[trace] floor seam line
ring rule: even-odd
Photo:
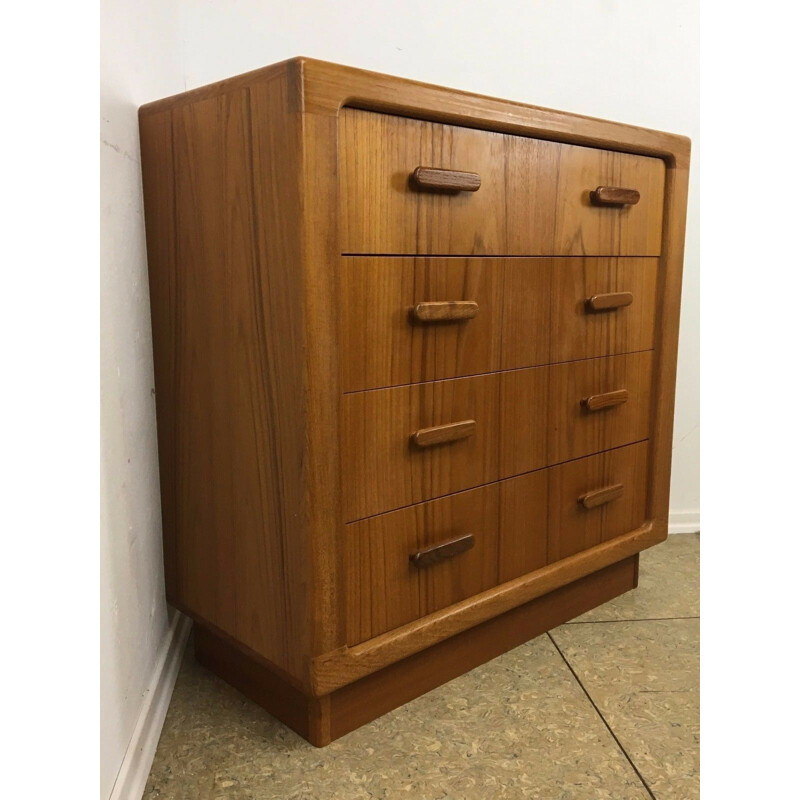
[[[606,728],[629,763],[652,800],[657,800],[654,794],[641,773],[624,747],[575,671],[549,631],[548,630],[547,635],[581,689],[600,718]]]
[[[585,621],[575,620],[564,623],[566,625],[597,624],[619,623],[630,622],[663,621],[678,620],[685,620],[700,619],[700,615],[695,615],[691,616],[664,617],[646,618],[625,619],[605,620],[587,620]]]

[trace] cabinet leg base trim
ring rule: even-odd
[[[316,696],[325,696],[355,681],[515,608],[554,591],[621,560],[626,559],[666,538],[666,529],[649,520],[635,530],[548,565],[540,569],[504,583],[351,647],[343,647],[317,657],[312,660],[311,689]]]
[[[634,555],[526,603],[319,698],[308,695],[285,681],[262,663],[256,661],[200,625],[195,625],[195,651],[198,662],[221,677],[315,746],[322,746],[521,644],[635,587],[637,581],[638,557]]]

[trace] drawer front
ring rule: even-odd
[[[660,255],[665,165],[659,159],[423,121],[346,108],[340,114],[339,157],[342,252],[379,254],[596,255]],[[426,186],[411,176],[419,166],[479,175],[480,187],[463,183],[464,190]],[[605,186],[637,190],[639,198],[635,205],[596,205],[591,192]],[[441,183],[453,185],[448,174]]]
[[[343,257],[340,271],[342,334],[342,378],[344,390],[351,391],[490,372],[498,369],[500,340],[503,262],[497,259],[452,259]]]
[[[648,445],[642,442],[366,519],[346,526],[346,604],[348,644],[354,645],[443,608],[637,528],[645,521]],[[420,564],[418,554],[429,559]]]
[[[342,483],[346,521],[350,521],[647,438],[649,425],[651,353],[647,352],[431,383],[347,394],[343,398],[343,470]],[[605,394],[627,391],[625,402],[604,400]],[[598,398],[603,407],[590,410],[583,401]]]
[[[549,470],[549,508],[548,563],[562,559],[637,528],[645,521],[646,505],[646,481],[648,462],[648,445],[643,442],[558,466]]]
[[[568,361],[647,350],[653,347],[658,258],[556,258],[552,259],[507,259],[504,263],[504,290],[501,368],[505,369]],[[548,325],[542,326],[537,324],[543,312],[539,295],[546,290]]]
[[[345,518],[349,521],[496,480],[498,471],[497,429],[498,375],[482,376],[348,394],[343,397],[343,491]],[[443,440],[437,438],[437,428],[445,438],[454,429],[443,427],[473,421],[474,430],[454,431],[458,438]],[[427,433],[420,442],[411,438],[419,433]]]
[[[543,469],[500,482],[500,511],[498,565],[500,582],[508,581],[546,566],[548,562],[548,484],[550,469]]]
[[[415,383],[650,349],[653,343],[657,258],[422,258],[344,257],[340,270],[342,337],[342,379],[345,392]]]
[[[649,438],[651,398],[652,351],[634,354],[586,360],[551,367],[549,376],[548,451],[548,463],[554,464]]]
[[[353,645],[490,588],[497,584],[498,484],[488,486],[346,525],[346,576],[347,642]],[[431,560],[418,564],[413,559],[415,554],[427,552]],[[470,545],[458,544],[448,552],[447,543],[465,541]]]
[[[645,521],[648,443],[642,442],[506,480],[500,483],[499,566],[499,582],[511,580],[636,529]]]

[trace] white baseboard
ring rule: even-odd
[[[700,531],[700,509],[684,511],[671,511],[669,515],[668,530],[669,534],[693,533]]]
[[[191,619],[176,611],[172,619],[170,627],[161,644],[152,677],[144,694],[139,716],[112,791],[109,800],[141,800],[143,795],[186,645],[191,627]]]

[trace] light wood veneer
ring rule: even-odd
[[[441,124],[348,108],[340,114],[339,161],[341,172],[341,246],[344,253],[535,255],[660,255],[665,165],[660,159]],[[467,170],[480,176],[480,190],[456,193],[419,190],[410,176],[421,165],[452,170]],[[640,187],[641,201],[630,207],[596,207],[589,197],[600,184],[611,183]]]
[[[636,585],[637,553],[666,537],[673,410],[689,143],[682,137],[476,95],[300,58],[146,105],[139,112],[153,335],[167,600],[196,620],[197,657],[318,746],[538,633]]]
[[[342,350],[349,355],[342,363],[342,388],[347,392],[639,351],[653,348],[658,258],[396,258],[344,257],[340,272]],[[423,304],[471,303],[463,315],[447,319],[445,309],[439,311],[440,320],[420,320],[414,310]],[[589,304],[607,305],[596,310]]]

